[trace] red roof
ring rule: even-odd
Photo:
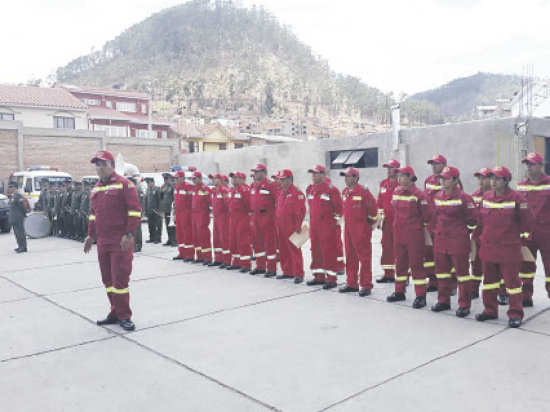
[[[143,93],[135,91],[110,88],[81,86],[65,84],[58,84],[58,86],[67,90],[71,92],[76,92],[100,95],[114,96],[130,98],[149,99],[149,95],[147,93]]]
[[[64,109],[81,110],[87,110],[87,106],[85,105],[65,89],[59,88],[48,88],[24,86],[0,85],[0,104],[16,106],[41,107],[48,107]]]
[[[89,106],[89,115],[91,119],[98,119],[117,120],[121,120],[131,122],[132,118],[124,113],[118,111],[111,108],[104,107],[98,106]]]

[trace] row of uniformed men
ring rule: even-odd
[[[71,239],[83,242],[87,234],[90,209],[90,201],[89,197],[91,192],[90,182],[86,181],[82,182],[77,181],[67,180],[62,183],[55,182],[51,183],[47,179],[41,180],[41,190],[39,198],[35,205],[35,209],[44,212],[52,224],[52,235],[59,237]]]

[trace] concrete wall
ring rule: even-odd
[[[409,165],[415,168],[421,187],[425,178],[431,174],[431,168],[426,162],[435,154],[441,153],[447,157],[449,164],[458,167],[461,171],[465,187],[468,192],[474,191],[477,185],[473,173],[482,167],[491,167],[501,164],[511,168],[516,183],[525,173],[520,161],[522,156],[532,149],[532,138],[534,132],[550,134],[550,119],[532,119],[524,137],[518,135],[515,119],[497,119],[402,130],[398,151],[393,151],[392,133],[385,133],[345,138],[325,139],[312,142],[302,142],[245,148],[231,151],[194,153],[180,155],[180,165],[195,166],[204,173],[227,172],[237,170],[248,172],[257,162],[266,164],[270,174],[285,167],[294,171],[296,184],[304,190],[311,181],[307,169],[317,164],[327,167],[328,175],[339,188],[343,188],[343,178],[339,176],[340,170],[329,170],[329,152],[335,150],[378,148],[378,162],[380,167],[360,169],[361,181],[377,193],[378,184],[385,176],[385,170],[380,166],[390,158],[396,158],[403,164]]]

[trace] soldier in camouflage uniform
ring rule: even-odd
[[[83,184],[84,187],[81,195],[80,208],[80,235],[77,240],[83,243],[88,231],[89,216],[90,210],[90,199],[89,197],[91,192],[90,183],[89,181],[84,181]]]
[[[69,238],[73,232],[72,225],[73,224],[71,210],[71,205],[72,197],[74,190],[71,180],[65,181],[65,186],[62,192],[61,211],[63,221],[61,238]]]
[[[52,212],[52,232],[53,236],[59,237],[61,236],[61,232],[63,228],[62,207],[61,208],[62,202],[62,197],[63,193],[60,183],[54,183],[53,198],[54,204]]]
[[[134,233],[134,253],[141,252],[142,246],[142,232],[141,221]],[[142,208],[142,211],[145,210],[145,194],[141,186],[138,182],[138,177],[133,176],[127,178],[131,181],[136,185],[138,197]]]
[[[75,189],[72,196],[70,207],[71,211],[72,225],[73,230],[69,239],[76,240],[81,236],[81,216],[80,212],[81,198],[83,191],[82,182],[74,182]]]
[[[174,184],[173,179],[171,174],[164,174],[164,183],[161,188],[161,199],[160,210],[164,213],[165,217],[165,224],[168,236],[168,241],[162,246],[170,246],[174,247],[178,245],[176,238],[175,226],[169,226],[170,218],[171,220],[172,207],[174,200]]]

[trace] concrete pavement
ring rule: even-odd
[[[366,298],[276,280],[171,261],[176,249],[148,244],[135,256],[131,290],[131,303],[137,330],[126,334],[119,326],[97,327],[94,322],[107,313],[107,300],[101,282],[95,253],[82,254],[82,244],[55,238],[29,240],[29,253],[16,255],[14,234],[0,234],[0,411],[242,411],[271,409],[289,411],[349,410],[398,411],[528,410],[546,411],[550,400],[550,376],[541,368],[550,362],[550,300],[545,296],[543,269],[537,271],[534,308],[526,308],[526,321],[520,330],[510,330],[502,307],[499,321],[477,323],[472,316],[482,310],[480,299],[473,302],[472,315],[465,319],[455,318],[456,296],[453,300],[453,311],[434,314],[428,309],[436,300],[435,294],[428,294],[428,308],[416,311],[410,307],[415,294],[410,286],[407,301],[392,305],[384,301],[394,285],[376,285],[372,295]],[[378,233],[374,240],[374,274],[379,275],[380,247]]]

